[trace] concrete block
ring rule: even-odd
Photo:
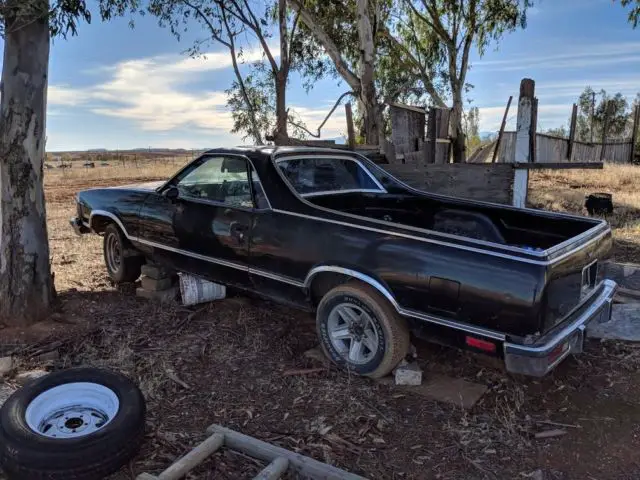
[[[142,275],[149,277],[155,280],[159,280],[172,277],[175,273],[165,268],[158,265],[152,264],[146,264],[142,266],[141,271]]]
[[[142,288],[136,288],[136,295],[139,297],[155,301],[162,303],[169,303],[175,301],[178,293],[178,288],[175,286],[167,290],[155,291],[146,290]]]
[[[591,338],[640,342],[640,309],[637,304],[614,304],[612,307],[612,316],[610,321],[603,323],[595,321],[590,322],[587,327],[587,336]]]
[[[640,265],[625,263],[606,262],[600,267],[604,269],[604,276],[617,282],[620,287],[635,290],[640,290]]]
[[[33,370],[24,372],[18,374],[15,378],[16,383],[22,386],[33,380],[40,378],[48,374],[48,372],[44,370],[40,369]]]
[[[170,277],[163,278],[159,279],[155,279],[146,275],[141,277],[141,284],[143,289],[151,291],[159,291],[166,290],[170,288],[174,285],[174,278]]]
[[[0,360],[0,376],[10,373],[13,368],[14,364],[13,359],[10,355],[6,357],[1,357]]]
[[[396,385],[404,385],[417,386],[422,384],[422,371],[415,361],[411,363],[402,364],[397,367],[394,372],[395,376],[395,381]]]

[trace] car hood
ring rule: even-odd
[[[109,187],[116,189],[123,189],[145,191],[154,191],[165,183],[167,182],[163,180],[159,181],[147,182],[141,183],[124,185],[113,187]]]

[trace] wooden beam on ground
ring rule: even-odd
[[[577,104],[574,103],[572,109],[571,124],[570,122],[569,140],[567,154],[567,160],[571,162],[572,161],[574,146],[577,122],[577,115],[578,109]]]
[[[555,163],[514,163],[513,168],[517,170],[539,170],[550,169],[554,170],[563,169],[603,169],[603,162],[559,162]]]
[[[303,476],[315,479],[358,480],[366,480],[365,478],[345,471],[302,455],[226,428],[215,424],[207,428],[207,433],[211,435],[216,434],[220,434],[224,436],[226,447],[245,453],[252,457],[260,459],[264,461],[271,462],[280,457],[288,460],[290,469]]]
[[[352,111],[351,103],[345,103],[345,109],[347,126],[348,138],[348,145],[351,150],[355,149],[355,136]]]
[[[496,144],[494,150],[492,159],[492,163],[495,163],[498,155],[499,154],[499,150],[506,125],[508,114],[513,97],[514,96],[510,96],[508,100],[506,108],[503,117]]]
[[[531,137],[535,137],[535,130],[532,136],[532,128],[535,128],[536,123],[534,118],[536,110],[535,105],[535,82],[531,79],[526,78],[521,81],[518,105],[517,119],[516,138],[514,163],[523,163],[527,164],[533,162],[534,156],[535,144]],[[523,209],[526,205],[528,185],[528,169],[515,169],[512,201],[512,205]]]

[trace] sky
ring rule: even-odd
[[[179,41],[149,16],[135,18],[135,28],[129,28],[129,17],[102,23],[95,10],[92,24],[82,24],[76,37],[55,39],[51,48],[47,128],[47,151],[60,151],[94,149],[169,148],[211,148],[243,144],[241,136],[230,133],[232,122],[224,91],[231,85],[233,75],[227,50],[212,48],[205,58],[191,59],[183,53],[194,41],[204,38],[205,32],[193,28]],[[620,92],[632,99],[640,89],[640,29],[633,30],[627,20],[627,11],[611,0],[537,0],[528,14],[528,28],[505,35],[500,42],[488,48],[483,56],[473,53],[467,81],[474,86],[467,94],[465,107],[477,106],[480,111],[480,132],[498,131],[509,94],[517,99],[520,80],[525,77],[535,79],[539,105],[538,131],[568,124],[572,104],[587,85],[613,93]],[[289,107],[299,115],[311,130],[315,130],[340,94],[349,89],[336,79],[321,79],[307,94],[299,77],[293,74],[287,91]],[[323,131],[323,137],[330,138],[345,135],[344,110],[338,109]],[[516,109],[511,107],[508,128],[514,128]],[[259,54],[248,50],[249,57]]]

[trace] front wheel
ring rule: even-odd
[[[323,297],[318,307],[316,321],[320,342],[325,353],[334,363],[343,368],[361,375],[377,378],[387,375],[407,354],[410,344],[409,330],[405,320],[399,316],[387,300],[371,287],[357,283],[349,283],[334,288]]]
[[[141,267],[143,263],[143,257],[126,255],[129,247],[128,241],[124,236],[120,229],[114,224],[110,224],[106,228],[104,233],[103,246],[104,259],[109,277],[116,283],[133,282],[137,280],[141,274]]]

